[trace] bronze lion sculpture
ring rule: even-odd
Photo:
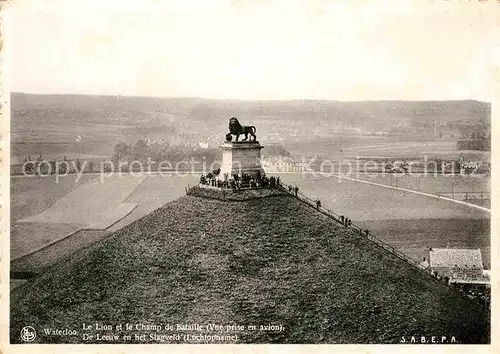
[[[249,141],[256,141],[256,130],[255,126],[243,126],[241,125],[236,117],[233,117],[229,119],[229,132],[226,136],[226,140],[231,141],[232,139],[232,135],[235,135],[236,137],[235,141],[238,141],[239,135],[245,135],[245,137],[242,141],[248,141],[248,137],[249,133],[251,137]]]

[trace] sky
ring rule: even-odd
[[[11,92],[91,94],[248,99],[322,99],[346,101],[369,100],[427,100],[472,99],[491,101],[500,62],[499,37],[500,5],[488,3],[448,1],[434,2],[404,0],[384,1],[238,0],[169,1],[151,0],[110,2],[96,1],[59,0],[42,2],[29,1],[8,3],[5,12],[6,45]]]

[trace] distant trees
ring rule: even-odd
[[[457,142],[457,150],[472,150],[487,151],[491,151],[491,129],[481,129],[470,133],[471,134],[462,132],[462,139]]]
[[[197,146],[187,145],[171,145],[167,143],[161,144],[155,142],[150,144],[145,140],[141,139],[132,144],[128,144],[124,142],[117,143],[113,150],[113,162],[127,161],[130,162],[135,161],[139,161],[143,163],[147,162],[148,158],[159,163],[163,161],[167,161],[174,165],[180,161],[193,162],[201,167],[201,163],[206,163],[208,164],[221,159],[221,153],[219,149],[209,148],[202,149]]]
[[[116,163],[138,161],[142,163],[147,163],[148,158],[156,162],[157,167],[161,162],[166,161],[173,165],[179,162],[186,162],[189,164],[193,164],[195,169],[198,167],[203,169],[203,164],[208,165],[221,160],[222,158],[220,149],[216,148],[201,148],[197,145],[190,145],[186,144],[172,145],[167,142],[148,141],[147,139],[141,139],[132,144],[128,144],[124,142],[120,142],[115,145],[113,149],[113,156],[112,160]],[[279,144],[272,144],[264,148],[264,154],[268,157],[290,157],[292,154]],[[217,178],[220,173],[216,174],[212,171]]]
[[[76,160],[76,165],[75,167],[77,172],[81,172],[82,171],[82,167],[81,163],[79,159]]]
[[[280,144],[270,144],[272,145],[265,146],[262,152],[264,156],[269,157],[291,157],[291,153],[287,150]]]
[[[114,154],[113,158],[116,162],[123,161],[138,161],[145,162],[150,155],[149,145],[143,140],[137,140],[134,144],[130,145],[123,142],[116,144],[114,148]]]
[[[485,132],[479,132],[478,131],[471,133],[471,134],[470,138],[473,139],[486,139],[486,135]]]
[[[117,144],[116,144],[114,148],[114,154],[113,159],[118,162],[121,161],[128,161],[130,156],[130,146],[125,143],[126,142],[121,142]]]
[[[150,155],[149,147],[146,142],[146,141],[142,140],[138,140],[131,148],[132,160],[137,161],[145,162]]]

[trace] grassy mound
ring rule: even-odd
[[[36,341],[45,343],[82,342],[83,323],[94,326],[87,334],[142,335],[145,331],[95,330],[96,323],[111,325],[125,324],[174,325],[174,330],[160,333],[229,334],[220,332],[175,332],[175,324],[257,325],[258,330],[240,329],[232,332],[240,343],[398,343],[402,337],[421,336],[455,337],[459,343],[484,343],[489,341],[489,314],[482,308],[361,237],[337,224],[293,197],[282,196],[230,202],[187,196],[170,203],[115,233],[110,237],[61,261],[36,278],[14,289],[11,296],[11,342],[20,342],[20,329],[29,324],[39,332]],[[49,336],[42,331],[47,328],[78,330],[77,336]],[[284,330],[277,330],[259,325],[282,325]],[[150,339],[148,331],[148,337],[140,343],[156,343],[159,339]],[[184,342],[173,336],[169,342]],[[127,341],[118,336],[114,343]]]

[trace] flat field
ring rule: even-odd
[[[104,223],[114,224],[127,214],[119,211],[123,209],[122,203],[137,187],[147,176],[134,177],[130,175],[116,176],[102,178],[84,174],[77,183],[77,176],[73,175],[61,178],[57,184],[55,176],[43,177],[11,177],[11,198],[13,202],[11,220],[11,259],[15,259],[39,249],[47,245],[70,235],[83,228]],[[114,219],[110,220],[114,215]]]
[[[42,212],[50,207],[60,198],[77,188],[84,185],[97,176],[90,175],[83,175],[80,179],[75,175],[67,175],[56,182],[55,176],[45,177],[15,177],[11,178],[11,218],[12,222],[29,217]]]
[[[370,230],[381,239],[417,260],[421,260],[423,256],[428,256],[427,251],[431,247],[480,248],[483,256],[483,262],[486,268],[490,268],[490,217],[490,213],[444,200],[440,200],[407,192],[374,186],[334,177],[306,176],[291,174],[285,174],[281,176],[283,182],[299,186],[300,190],[308,196],[314,199],[320,199],[323,205],[336,213],[350,218],[357,224]],[[427,185],[430,190],[440,183],[431,176],[427,182],[421,181],[422,185]],[[487,184],[487,180],[483,179],[480,183]],[[477,189],[483,188],[478,185]]]
[[[382,239],[416,259],[422,259],[429,247],[469,247],[482,249],[485,266],[489,268],[490,250],[490,214],[473,208],[406,192],[379,187],[333,177],[316,177],[308,175],[282,174],[281,178],[283,182],[298,185],[301,191],[312,198],[321,200],[323,205],[337,213],[350,218],[356,223],[371,230]],[[185,177],[175,176],[167,177],[153,176],[137,179],[126,177],[119,180],[110,179],[102,185],[98,180],[89,180],[88,185],[80,186],[81,190],[71,192],[74,187],[68,179],[62,190],[53,182],[22,178],[13,178],[13,185],[18,186],[13,191],[13,200],[34,200],[30,205],[39,206],[22,213],[19,209],[16,213],[18,218],[31,215],[38,211],[37,223],[25,223],[19,228],[14,221],[12,231],[12,245],[16,245],[17,253],[22,253],[23,247],[29,247],[33,236],[42,241],[67,232],[67,228],[62,228],[51,236],[46,226],[35,231],[42,215],[50,215],[50,205],[43,199],[53,193],[59,197],[65,190],[69,196],[79,196],[64,204],[64,208],[57,206],[58,212],[44,222],[53,221],[51,228],[57,227],[65,217],[71,216],[73,220],[82,222],[85,226],[100,220],[113,213],[120,203],[134,203],[138,206],[130,213],[110,227],[107,231],[115,231],[142,217],[163,205],[184,195],[184,187],[195,184],[199,176],[190,175]],[[420,184],[431,190],[450,181],[443,176],[444,182],[430,176],[425,182],[422,178]],[[487,179],[472,179],[463,181],[463,186],[481,189],[480,183],[487,185]],[[32,194],[32,189],[28,188],[30,181],[35,182],[35,186],[42,185],[47,188],[44,194]],[[119,187],[121,193],[111,198],[110,190]],[[45,212],[39,210],[44,204],[49,209]],[[109,187],[108,194],[102,194],[101,190]]]

